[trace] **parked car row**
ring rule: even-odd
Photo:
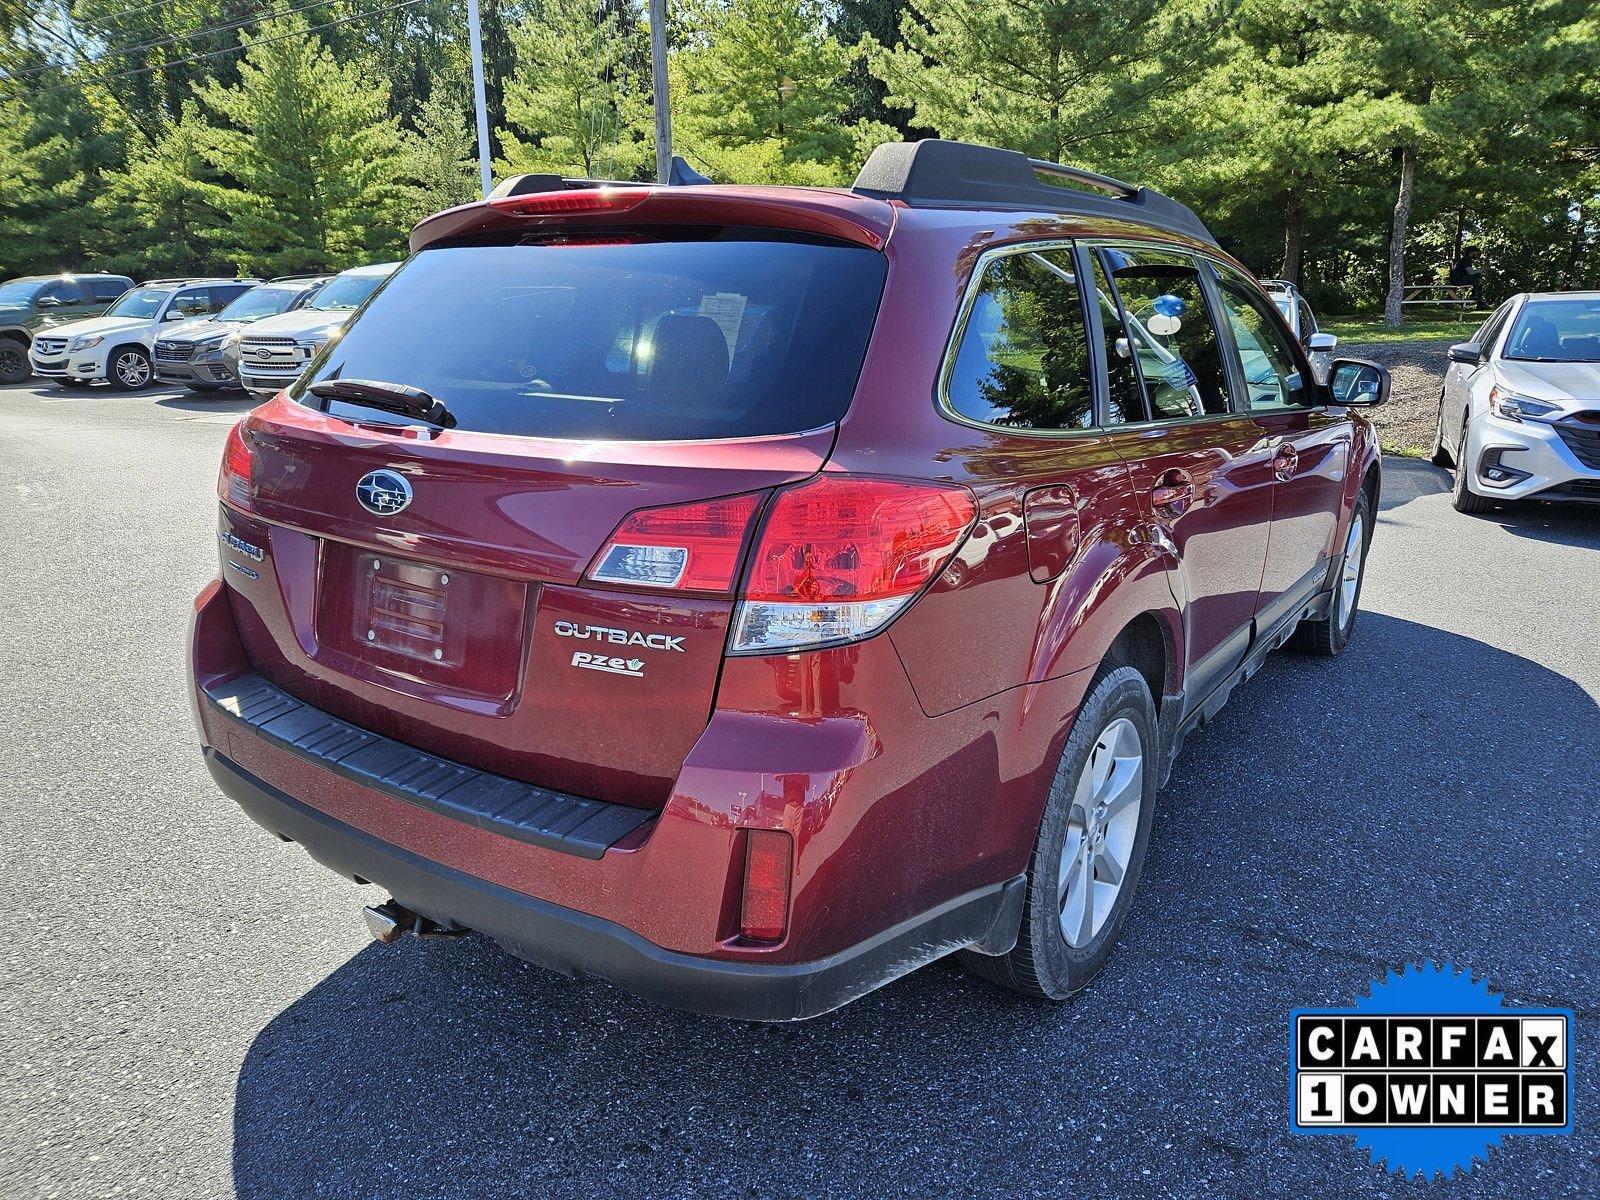
[[[0,383],[21,383],[30,373],[68,388],[104,382],[119,390],[137,390],[155,381],[180,384],[200,394],[241,388],[268,397],[294,378],[398,264],[389,263],[357,268],[339,274],[288,276],[265,281],[251,278],[182,278],[149,280],[136,286],[127,276],[91,274],[19,278],[0,285]]]

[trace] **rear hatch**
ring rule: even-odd
[[[883,283],[883,256],[863,247],[763,230],[696,227],[672,230],[484,235],[414,255],[314,364],[303,383],[256,411],[241,429],[249,464],[224,485],[223,552],[248,655],[271,680],[306,701],[382,734],[476,767],[594,799],[659,807],[710,714],[728,630],[739,551],[767,490],[817,473],[852,394]],[[664,589],[629,586],[628,562],[587,579],[602,548],[629,515],[727,498],[730,503],[693,512],[729,520],[733,561]],[[313,392],[308,384],[369,379],[421,389],[448,409],[451,428]]]

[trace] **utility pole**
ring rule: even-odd
[[[467,0],[470,49],[476,118],[477,142],[482,194],[486,199],[493,187],[489,151],[489,140],[479,7],[479,0]]]
[[[670,182],[672,160],[666,32],[666,0],[649,0],[649,15],[652,56],[653,100],[655,123],[655,148],[658,183],[665,184]]]

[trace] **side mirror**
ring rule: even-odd
[[[1312,353],[1332,351],[1337,345],[1338,341],[1337,336],[1327,332],[1317,332],[1310,335],[1307,340],[1306,347],[1308,352]]]
[[[1329,387],[1334,404],[1346,406],[1373,406],[1384,403],[1389,397],[1391,383],[1389,371],[1378,363],[1357,359],[1335,359],[1330,366]]]
[[[175,308],[171,308],[163,316],[163,321],[173,321],[184,320],[189,314]]]
[[[1453,345],[1448,350],[1449,361],[1475,366],[1480,365],[1483,359],[1482,346],[1477,342],[1466,342]]]

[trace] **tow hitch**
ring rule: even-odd
[[[368,928],[375,940],[381,943],[391,943],[406,935],[427,938],[444,938],[461,936],[470,931],[461,927],[446,927],[408,909],[391,899],[379,905],[365,907],[362,911]]]

